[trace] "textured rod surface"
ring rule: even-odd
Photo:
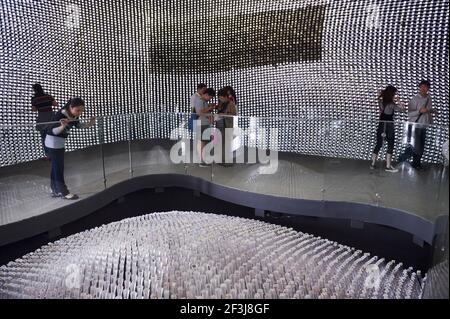
[[[283,299],[326,298],[421,298],[423,281],[421,273],[398,264],[328,240],[301,233],[279,226],[240,218],[190,212],[172,212],[149,215],[125,220],[78,234],[44,247],[0,269],[0,298],[111,298],[127,299],[230,298]]]
[[[87,116],[154,112],[190,112],[189,99],[198,83],[204,82],[215,88],[231,85],[237,90],[240,116],[268,117],[253,124],[277,128],[280,132],[280,151],[344,158],[368,159],[374,146],[378,112],[376,100],[377,91],[389,84],[398,87],[400,97],[406,101],[416,95],[418,82],[425,77],[432,82],[432,98],[439,113],[435,118],[435,124],[449,126],[448,52],[449,0],[338,0],[168,0],[152,1],[70,0],[52,1],[0,0],[0,113],[0,166],[42,158],[39,136],[32,127],[24,128],[25,124],[34,122],[35,115],[31,111],[31,84],[38,82],[63,105],[70,97],[81,96],[87,101]],[[152,115],[132,121],[132,136],[126,119],[109,119],[104,126],[74,132],[67,146],[68,150],[80,149],[103,142],[114,142],[132,138],[168,138],[171,131],[180,125],[176,118]],[[448,138],[448,128],[429,129],[424,161],[433,163],[442,161],[442,145]],[[396,154],[403,149],[405,131],[403,125],[397,125]],[[280,117],[297,119],[330,118],[342,121],[283,121]],[[407,120],[406,114],[400,114],[396,120]]]

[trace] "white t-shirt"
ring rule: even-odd
[[[200,95],[197,93],[191,97],[191,106],[194,111],[195,108],[195,112],[198,114],[202,112],[201,111],[207,108],[208,108],[208,103],[202,99]],[[207,117],[206,116],[202,116],[201,119],[201,125],[209,125],[210,123]]]

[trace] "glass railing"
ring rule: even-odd
[[[229,187],[262,194],[301,199],[334,202],[351,202],[396,209],[414,214],[428,221],[433,221],[439,216],[448,214],[448,161],[442,153],[449,136],[448,127],[436,125],[420,126],[416,123],[394,122],[395,140],[393,160],[399,172],[389,172],[385,170],[386,140],[374,168],[370,169],[372,153],[375,146],[378,121],[337,120],[333,119],[297,119],[287,118],[214,116],[206,118],[210,131],[206,133],[205,148],[210,151],[206,159],[206,165],[201,165],[199,153],[201,131],[200,127],[189,130],[190,114],[176,113],[141,113],[98,117],[95,127],[84,130],[72,130],[66,146],[65,177],[70,190],[84,197],[91,195],[130,178],[153,174],[179,174],[195,176]],[[46,196],[51,192],[49,183],[50,162],[39,160],[43,155],[39,132],[33,124],[14,127],[0,124],[1,161],[2,165],[0,179],[3,224],[24,217],[16,211],[25,211],[40,196]],[[423,157],[426,169],[419,172],[409,164],[397,164],[397,159],[411,144],[415,144],[416,130],[426,129],[426,139]],[[33,166],[26,163],[32,160],[36,161]],[[227,129],[222,128],[225,119]],[[226,132],[230,135],[221,138]]]

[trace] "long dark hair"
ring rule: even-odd
[[[35,97],[37,97],[45,95],[44,91],[41,85],[42,84],[37,83],[32,86],[34,87],[32,87],[35,93]]]
[[[227,86],[222,89],[226,92],[227,92],[228,95],[232,96],[235,101],[235,104],[237,104],[237,98],[235,90],[231,86]]]
[[[218,92],[217,96],[220,97],[227,97],[227,99],[230,95],[229,92],[225,89],[220,89]]]
[[[390,85],[386,87],[386,89],[381,92],[380,98],[382,101],[384,107],[392,103],[394,103],[394,98],[398,91],[394,86]]]

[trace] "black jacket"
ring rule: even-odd
[[[72,119],[66,116],[63,112],[64,109],[62,109],[53,115],[52,122],[59,122],[54,124],[49,125],[47,133],[48,135],[60,137],[64,138],[68,138],[70,130],[75,127],[80,129],[80,123],[78,118],[76,118],[74,122],[70,122],[62,133],[58,135],[53,134],[53,129],[61,126],[60,121],[60,120],[65,119],[69,119],[74,120],[72,117]]]

